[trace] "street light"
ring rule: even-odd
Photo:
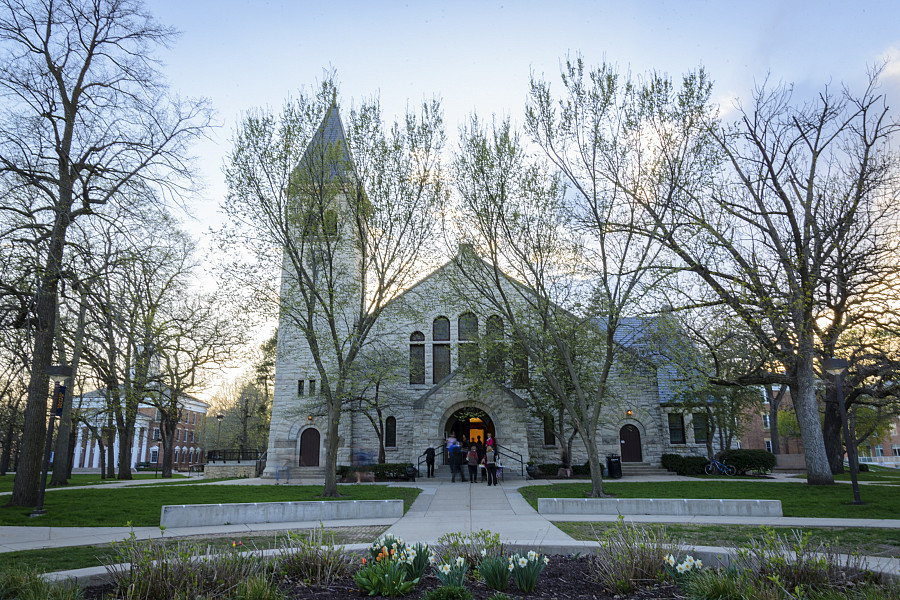
[[[46,370],[49,379],[55,383],[47,433],[37,505],[29,516],[34,517],[43,516],[46,512],[43,508],[47,477],[49,466],[55,419],[62,415],[66,390],[64,384],[67,379],[71,377],[73,372],[71,366],[49,366]]]
[[[221,427],[221,423],[224,418],[224,414],[217,414],[216,417],[218,426],[217,429],[217,445],[216,443],[217,450],[221,456],[220,437]]]
[[[850,436],[847,415],[843,397],[842,380],[844,372],[848,369],[849,365],[848,361],[844,359],[832,358],[821,361],[824,370],[835,377],[835,383],[839,408],[842,420],[843,435],[847,449],[848,460],[854,497],[852,504],[857,505],[865,504],[861,501],[857,473],[858,465],[858,460],[856,446]]]

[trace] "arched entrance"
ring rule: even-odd
[[[628,423],[620,429],[621,462],[642,462],[642,457],[641,438],[640,433],[637,427]]]
[[[461,444],[465,441],[471,444],[479,441],[483,444],[486,440],[488,434],[495,437],[496,431],[493,422],[486,412],[480,409],[472,407],[464,407],[451,414],[444,427],[444,434],[446,438],[453,434]]]
[[[319,466],[320,435],[317,429],[313,428],[307,428],[302,432],[300,437],[299,462],[299,467],[314,467]]]

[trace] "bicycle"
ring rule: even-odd
[[[713,459],[705,467],[705,471],[707,475],[718,474],[722,474],[730,476],[734,475],[736,472],[736,468],[731,465],[727,465],[723,462]]]

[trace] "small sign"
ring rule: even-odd
[[[61,417],[63,412],[65,396],[66,392],[66,386],[61,385],[56,388],[54,400],[53,405],[53,412],[56,417]]]

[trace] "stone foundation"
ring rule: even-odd
[[[256,464],[252,463],[243,463],[237,464],[223,463],[221,464],[207,464],[204,469],[204,479],[233,478],[249,478],[254,477]]]

